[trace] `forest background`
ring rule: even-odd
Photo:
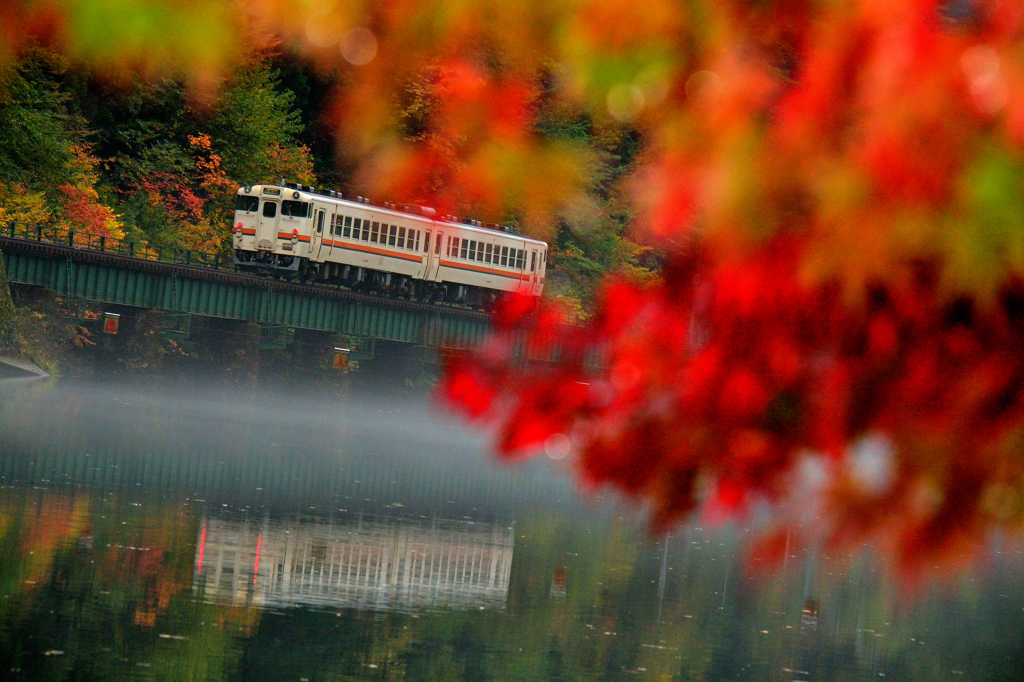
[[[113,79],[41,45],[31,45],[0,75],[0,221],[68,228],[100,235],[204,251],[229,251],[235,192],[240,186],[285,180],[367,195],[368,187],[359,184],[329,117],[332,97],[343,83],[342,74],[317,71],[279,46],[265,47],[231,68],[216,89],[200,97],[184,78],[145,78],[131,71]],[[616,187],[642,145],[638,130],[612,122],[603,125],[542,97],[533,103],[538,136],[568,141],[591,154],[585,203],[567,204],[552,224],[549,293],[583,318],[600,277],[610,270],[628,270],[638,277],[649,277],[658,264],[653,249],[640,247],[625,235],[631,212]],[[428,67],[404,85],[392,112],[407,142],[420,143],[431,134],[428,123],[439,98],[437,79]],[[479,207],[464,196],[447,207],[462,216],[479,216]],[[514,209],[486,216],[516,225],[519,217]],[[423,193],[444,190],[437,182]]]

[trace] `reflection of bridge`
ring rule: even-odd
[[[193,583],[194,590],[206,600],[273,608],[300,606],[323,606],[381,610],[409,610],[439,608],[473,608],[504,609],[509,581],[514,539],[512,525],[441,520],[355,519],[324,523],[320,521],[239,521],[207,517],[198,537]]]
[[[0,226],[0,246],[8,277],[12,283],[41,286],[67,298],[103,304],[162,311],[175,316],[180,327],[183,315],[228,319],[257,324],[268,329],[299,328],[431,346],[473,347],[482,339],[490,326],[487,317],[480,313],[448,307],[381,298],[328,287],[316,287],[252,276],[234,271],[234,267],[216,255],[177,249],[157,249],[152,246],[58,229],[26,226],[11,222]]]

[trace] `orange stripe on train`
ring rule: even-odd
[[[517,271],[503,271],[476,265],[443,260],[439,262],[441,266],[472,271],[484,274],[491,274],[506,277],[514,278],[520,275]]]
[[[421,256],[417,256],[406,253],[398,253],[382,249],[345,242],[325,240],[324,244],[329,246],[342,248],[359,252],[374,254],[422,263],[423,260]]]

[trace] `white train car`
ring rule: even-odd
[[[233,231],[234,261],[242,269],[275,275],[342,284],[358,290],[385,292],[396,296],[482,305],[492,302],[499,292],[518,292],[540,297],[545,281],[547,244],[473,221],[459,222],[451,217],[436,220],[433,209],[415,206],[373,205],[361,197],[344,198],[338,193],[283,183],[279,185],[258,185],[238,189]]]

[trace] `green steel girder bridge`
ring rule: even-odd
[[[468,310],[379,297],[325,286],[311,286],[241,273],[221,255],[114,239],[69,230],[8,223],[0,227],[0,251],[11,283],[43,287],[60,297],[94,303],[160,311],[175,316],[197,316],[244,321],[265,328],[307,329],[357,337],[400,342],[430,347],[471,348],[479,344],[490,327],[486,314]]]

